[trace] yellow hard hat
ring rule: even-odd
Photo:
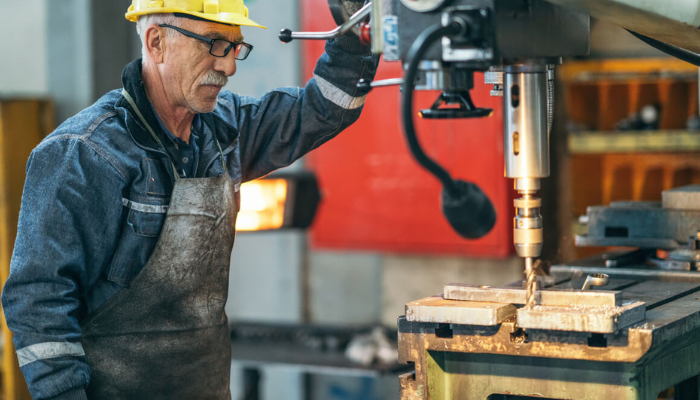
[[[206,20],[232,25],[259,27],[265,29],[265,27],[256,23],[248,18],[249,13],[247,8],[244,4],[243,0],[132,0],[132,4],[125,15],[127,20],[134,22],[141,16],[151,14],[176,13],[186,14]]]

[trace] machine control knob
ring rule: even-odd
[[[292,41],[292,31],[289,29],[282,29],[279,34],[279,40],[285,43],[288,43]]]
[[[361,43],[365,45],[370,45],[371,43],[371,25],[368,23],[362,23],[360,26],[360,33],[359,38]]]

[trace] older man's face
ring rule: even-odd
[[[176,33],[167,38],[165,56],[161,69],[169,102],[175,106],[184,107],[195,113],[205,113],[212,112],[216,106],[218,95],[221,89],[227,82],[227,78],[236,72],[236,62],[233,50],[226,57],[215,57],[209,53],[210,45],[199,40]],[[191,20],[180,18],[177,26],[187,30],[212,39],[223,39],[233,42],[240,42],[244,40],[239,26],[224,25],[211,22]]]

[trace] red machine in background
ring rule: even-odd
[[[398,85],[373,89],[367,98],[361,118],[337,138],[307,156],[307,167],[316,173],[321,190],[322,200],[312,231],[312,247],[319,249],[346,249],[418,254],[454,254],[484,257],[504,257],[513,253],[512,236],[513,193],[512,184],[504,175],[502,98],[492,98],[489,94],[490,87],[483,83],[483,74],[476,74],[472,99],[478,107],[493,108],[491,118],[419,120],[416,124],[419,139],[429,155],[439,161],[456,178],[476,183],[490,198],[496,210],[497,220],[493,230],[481,239],[466,240],[455,233],[440,211],[441,184],[416,163],[408,149],[400,121],[400,95]],[[305,31],[326,31],[335,27],[326,0],[301,0],[301,29]],[[304,80],[311,79],[315,62],[323,51],[324,41],[302,41]],[[386,62],[382,60],[376,79],[402,77],[401,62]],[[429,107],[440,92],[430,91],[416,93],[415,110]]]

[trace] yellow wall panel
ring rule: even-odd
[[[22,193],[25,177],[26,162],[31,151],[45,136],[53,130],[53,109],[50,101],[24,99],[18,100],[0,99],[0,281],[3,285],[8,276],[11,256],[15,238]],[[15,352],[12,342],[12,334],[8,329],[2,312],[1,318],[2,342],[2,400],[18,400],[31,399],[23,377],[19,369]]]

